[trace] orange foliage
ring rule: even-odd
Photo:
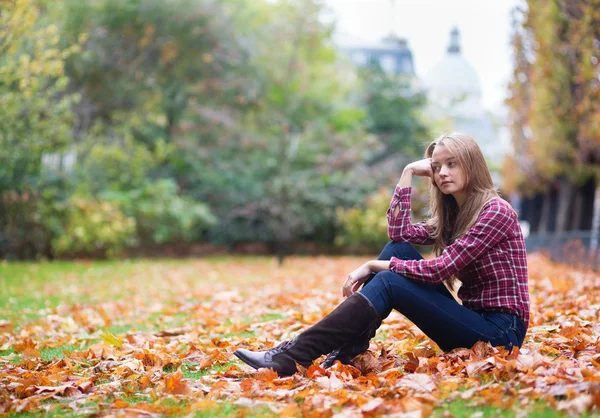
[[[94,322],[147,317],[156,312],[159,299],[118,305],[104,300],[97,305],[62,306],[33,323],[2,325],[0,349],[12,353],[0,356],[0,414],[48,409],[47,399],[66,399],[70,409],[84,413],[140,415],[163,414],[186,414],[234,404],[241,408],[267,407],[277,416],[333,416],[343,411],[344,416],[426,415],[454,400],[467,401],[469,406],[489,405],[521,412],[540,399],[553,408],[576,415],[597,408],[600,403],[600,276],[592,271],[555,264],[540,255],[529,257],[532,311],[530,327],[523,348],[509,351],[482,343],[444,353],[403,316],[395,313],[385,320],[369,350],[355,359],[353,366],[336,363],[327,371],[319,366],[321,360],[289,378],[280,378],[270,369],[253,370],[232,356],[235,348],[267,349],[280,340],[290,338],[328,312],[341,300],[340,287],[348,271],[363,260],[356,258],[290,258],[282,268],[273,261],[249,259],[220,263],[197,261],[192,268],[171,268],[166,278],[178,304],[162,309],[163,316],[189,315],[185,325],[154,331],[132,331],[116,335],[88,327]],[[67,343],[82,346],[81,350],[66,351],[64,359],[42,360],[41,350]],[[148,397],[148,402],[132,404],[120,398],[132,395]],[[221,278],[208,286],[206,282],[192,284],[200,271],[204,277]],[[182,406],[161,402],[170,397],[191,400]],[[184,371],[201,372],[197,378],[185,378]],[[94,345],[83,348],[91,338]],[[89,402],[98,403],[90,411]],[[182,281],[191,285],[177,287]]]

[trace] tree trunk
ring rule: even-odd
[[[568,229],[569,214],[569,210],[571,206],[572,202],[572,197],[574,188],[570,181],[564,177],[559,178],[558,202],[558,206],[556,222],[556,232],[564,232]]]
[[[583,201],[582,192],[581,188],[577,188],[575,194],[573,206],[573,212],[572,221],[570,227],[570,229],[575,231],[580,230],[581,226],[581,218],[583,207],[582,209]]]
[[[549,229],[550,214],[551,204],[552,192],[553,191],[549,190],[544,194],[539,224],[538,225],[538,233],[543,234],[547,233]]]
[[[594,207],[593,212],[591,238],[590,245],[590,249],[593,266],[596,269],[600,263],[600,255],[598,249],[598,243],[600,232],[600,181],[596,185],[594,203]]]
[[[595,190],[594,207],[590,245],[590,249],[594,251],[598,248],[598,243],[600,232],[600,183],[598,183]]]

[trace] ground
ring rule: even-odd
[[[296,257],[287,259],[282,267],[271,257],[226,257],[185,260],[146,260],[107,262],[3,263],[0,267],[0,416],[156,416],[160,415],[215,416],[288,416],[329,417],[391,416],[406,417],[433,416],[529,416],[596,415],[600,400],[600,273],[551,263],[543,256],[533,255],[529,258],[532,317],[526,340],[520,351],[511,353],[482,344],[445,353],[402,316],[394,313],[381,326],[368,353],[356,360],[355,367],[338,365],[325,371],[316,364],[292,377],[280,379],[271,370],[254,371],[231,354],[237,348],[264,349],[291,337],[326,314],[341,301],[341,286],[347,274],[366,259],[355,257]]]

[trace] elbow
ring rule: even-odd
[[[399,242],[400,240],[400,236],[397,232],[390,230],[388,230],[388,237],[391,241],[395,242]]]

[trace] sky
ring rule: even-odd
[[[449,41],[450,31],[455,25],[460,30],[462,54],[473,66],[479,75],[483,92],[482,105],[487,110],[498,111],[502,108],[507,86],[512,73],[511,22],[511,10],[518,5],[523,5],[524,1],[516,0],[396,0],[394,8],[391,7],[392,0],[323,0],[330,11],[329,17],[335,19],[337,35],[367,42],[377,42],[392,32],[407,39],[409,47],[412,51],[416,74],[421,78],[444,57]]]

